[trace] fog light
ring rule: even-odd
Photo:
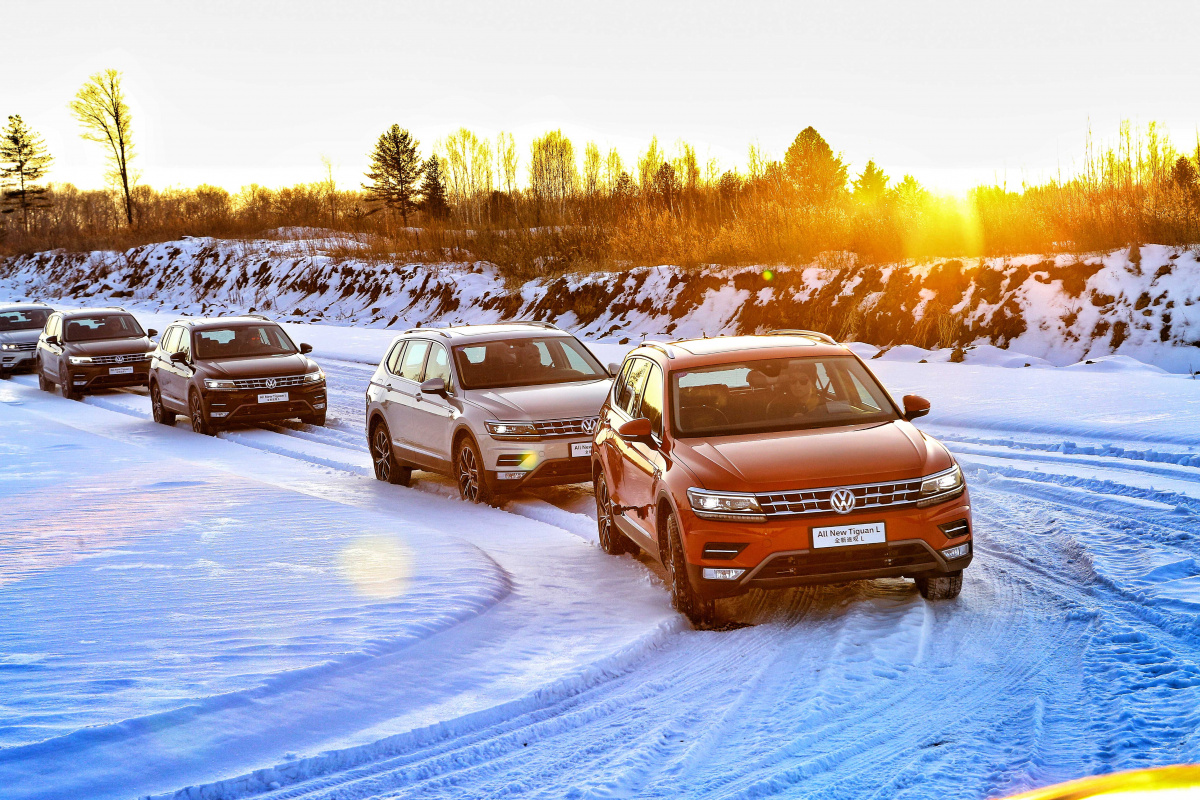
[[[952,560],[964,557],[970,554],[970,542],[946,549],[941,551],[943,556],[947,560]]]
[[[73,384],[77,386],[82,386],[87,384],[87,380],[75,380],[74,379]]]
[[[220,412],[212,411],[208,416],[215,418],[222,418],[227,416],[229,412]]]
[[[525,477],[527,473],[523,472],[500,472],[496,474],[499,480],[519,480]]]
[[[745,571],[744,569],[722,568],[704,568],[702,571],[702,578],[709,580],[737,580]]]
[[[313,404],[314,409],[324,409],[325,407],[325,403],[317,403]]]

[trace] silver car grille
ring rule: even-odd
[[[285,388],[302,385],[305,379],[304,375],[289,376],[270,378],[238,379],[233,381],[235,388],[240,390]]]
[[[533,423],[539,436],[549,437],[554,436],[589,435],[595,432],[598,425],[598,416],[579,418],[537,421]]]
[[[852,511],[908,506],[917,502],[923,478],[909,481],[881,483],[853,486],[838,486],[792,491],[757,493],[756,497],[764,513],[769,516],[774,516],[833,513],[831,498],[834,492],[844,489],[854,494],[855,502]]]
[[[15,348],[18,351],[34,351],[37,347],[37,341],[33,342],[16,343]]]
[[[144,361],[150,357],[149,353],[142,352],[140,353],[103,356],[95,356],[91,357],[91,364],[111,364],[134,363]]]

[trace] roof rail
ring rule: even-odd
[[[242,316],[250,318],[256,318],[268,321],[274,321],[271,318],[265,315],[257,313],[247,313],[242,315]]]
[[[523,319],[503,322],[499,324],[528,325],[557,330],[562,330],[552,323],[538,320],[531,320]]]
[[[795,329],[779,329],[770,331],[768,335],[791,335],[808,337],[818,339],[827,343],[836,345],[840,343],[827,334],[815,331]]]
[[[399,335],[403,335],[413,333],[437,334],[449,339],[449,336],[442,329],[430,327],[426,328],[421,327],[407,329]]]
[[[670,359],[674,359],[675,357],[671,351],[668,343],[652,340],[643,340],[639,346],[649,347],[660,350],[662,352]]]

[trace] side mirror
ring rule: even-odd
[[[53,335],[46,337],[46,343],[53,346],[60,346],[61,344],[59,337]]]
[[[311,353],[313,349],[311,345],[306,343],[300,343],[300,354],[307,354]]]
[[[615,377],[619,374],[621,366],[620,364],[614,362],[607,365],[610,376]]]
[[[176,352],[171,354],[170,360],[175,363],[181,363],[179,364],[187,363],[189,357],[187,352]]]
[[[915,395],[906,395],[903,397],[904,413],[905,420],[912,420],[927,415],[931,407],[929,401],[922,397]]]
[[[159,332],[155,329],[151,328],[147,330],[148,337],[153,339],[153,338],[157,337]]]
[[[651,432],[652,428],[650,420],[646,418],[636,418],[628,421],[620,425],[617,429],[617,433],[621,438],[629,440],[649,440],[651,436]]]
[[[447,387],[444,378],[436,377],[427,380],[421,383],[419,388],[422,393],[435,394],[445,396],[447,393]]]

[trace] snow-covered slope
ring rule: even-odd
[[[998,346],[1060,366],[1120,353],[1174,372],[1200,371],[1200,271],[1195,250],[1150,245],[1083,257],[1066,255],[882,265],[855,264],[851,258],[825,257],[804,268],[751,267],[692,270],[664,266],[543,279],[512,287],[490,264],[386,264],[355,254],[369,249],[360,242],[327,238],[243,241],[192,239],[145,246],[123,252],[76,254],[57,251],[0,261],[0,287],[6,295],[63,299],[86,303],[131,301],[144,309],[193,312],[255,310],[291,319],[386,326],[483,322],[517,318],[548,319],[597,340],[631,341],[645,334],[681,337],[795,328],[824,330],[841,340],[858,340],[880,346],[903,344],[925,347],[977,344]]]

